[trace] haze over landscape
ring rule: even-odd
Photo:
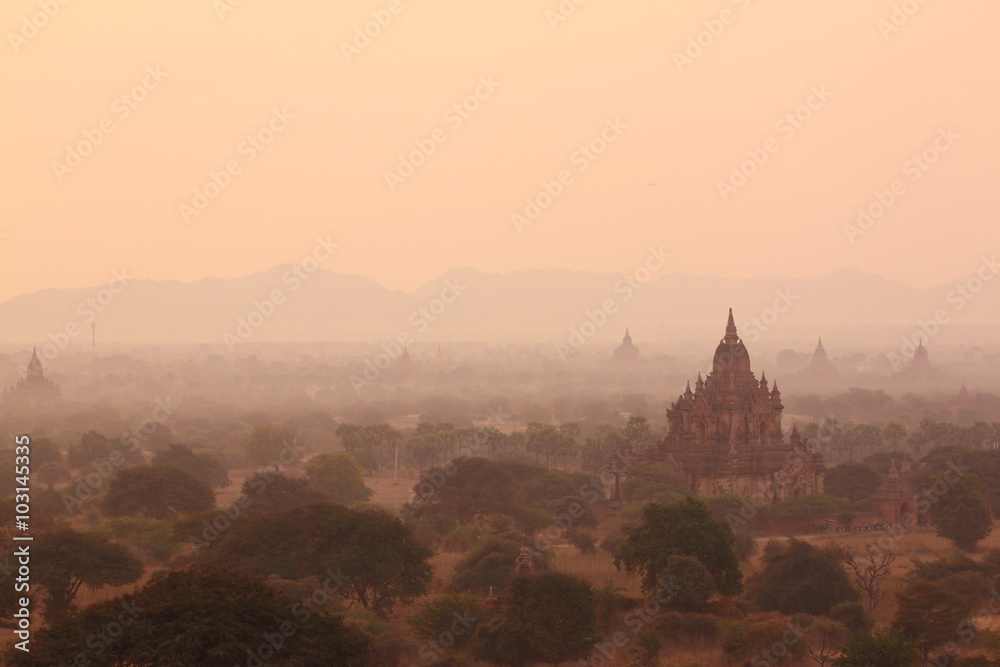
[[[1000,400],[1000,130],[1000,4],[994,1],[852,0],[827,4],[787,0],[359,0],[328,2],[305,0],[4,0],[0,153],[0,460],[0,663],[15,665],[209,665],[722,667],[780,665],[992,667],[1000,663]]]

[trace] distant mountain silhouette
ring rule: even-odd
[[[462,340],[509,342],[565,341],[572,328],[603,319],[602,304],[611,299],[616,310],[589,340],[607,342],[620,340],[627,325],[638,342],[678,336],[718,338],[728,307],[733,307],[740,333],[752,343],[756,329],[752,317],[771,329],[809,331],[809,341],[826,330],[907,325],[932,318],[938,309],[945,310],[955,325],[1000,325],[1000,286],[989,283],[959,310],[955,284],[919,290],[850,268],[814,280],[766,276],[743,280],[668,273],[634,289],[617,274],[561,270],[525,270],[499,275],[468,268],[455,269],[409,293],[388,289],[366,278],[320,270],[303,281],[294,278],[291,266],[282,266],[237,279],[207,278],[193,282],[134,280],[96,315],[99,341],[169,343],[220,343],[227,333],[237,337],[240,318],[246,319],[251,341],[386,341],[407,333],[417,341]],[[102,286],[80,289],[50,289],[19,296],[0,305],[0,341],[39,344],[79,326],[76,336],[67,335],[76,349],[89,348],[92,307],[85,300],[101,296]],[[278,289],[284,299],[269,317],[250,313],[272,311],[265,301]],[[769,310],[777,302],[784,311],[775,320]]]

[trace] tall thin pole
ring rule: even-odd
[[[396,444],[394,448],[394,459],[393,480],[392,485],[398,485],[398,444]]]

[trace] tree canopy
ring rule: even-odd
[[[293,425],[277,423],[262,423],[256,425],[249,435],[244,447],[245,456],[250,463],[257,466],[270,466],[279,467],[283,451],[291,447],[295,441],[297,430]]]
[[[593,607],[593,592],[589,584],[565,574],[550,573],[515,578],[507,590],[505,604],[500,613],[476,627],[477,657],[497,663],[517,667],[540,662],[556,664],[585,657],[597,642],[596,625]]]
[[[411,531],[396,518],[381,510],[371,509],[353,510],[341,505],[326,503],[296,508],[283,512],[249,516],[233,525],[216,544],[201,553],[206,562],[233,567],[256,576],[277,575],[285,579],[300,579],[310,576],[324,577],[332,573],[343,579],[336,594],[357,602],[381,617],[388,617],[396,604],[410,602],[425,593],[431,578],[430,559],[432,552],[416,540]]]
[[[733,595],[742,591],[742,578],[734,548],[735,539],[732,531],[725,522],[715,519],[703,501],[687,497],[681,503],[666,506],[652,503],[643,508],[643,522],[638,525],[624,524],[622,528],[623,540],[614,553],[615,566],[630,573],[643,573],[642,588],[649,593],[656,590],[670,555],[694,556],[709,570],[715,582],[716,590],[725,595]]]
[[[247,511],[256,513],[267,512],[279,512],[316,503],[325,502],[330,499],[324,494],[310,486],[306,478],[289,477],[284,474],[271,471],[266,471],[253,474],[246,479],[241,488],[241,494],[248,499]]]
[[[60,619],[36,632],[29,653],[11,649],[7,656],[12,665],[53,666],[69,664],[165,666],[257,664],[249,661],[249,655],[262,664],[285,666],[332,664],[353,667],[369,664],[370,642],[364,634],[347,628],[339,618],[313,613],[303,604],[281,597],[258,580],[221,568],[192,568],[154,577],[141,591],[87,607],[78,614]]]
[[[220,459],[212,455],[195,453],[190,447],[180,444],[172,444],[166,449],[157,451],[153,456],[151,463],[155,465],[174,465],[207,482],[215,488],[225,488],[231,484],[226,468]]]
[[[897,594],[897,609],[894,626],[924,650],[956,640],[962,626],[972,609],[969,600],[942,583],[923,580],[915,580]]]
[[[181,514],[205,510],[215,506],[215,495],[210,485],[202,479],[173,465],[155,465],[121,469],[111,478],[103,503],[103,511],[114,516],[132,516],[137,515],[160,519],[172,518]]]
[[[351,455],[340,453],[324,453],[314,457],[305,464],[305,471],[310,485],[326,495],[332,500],[345,504],[357,501],[366,501],[375,493],[365,486],[362,468]]]
[[[34,580],[45,590],[44,600],[47,613],[54,618],[68,613],[80,588],[85,585],[92,589],[124,585],[138,580],[143,570],[141,563],[125,547],[97,534],[78,532],[68,529],[63,529],[39,535],[35,541],[32,560]]]
[[[897,631],[893,632],[869,634],[865,632],[856,634],[841,647],[841,655],[832,661],[836,667],[914,667],[922,664],[922,654],[913,642]]]
[[[951,540],[962,550],[971,551],[981,539],[985,538],[992,531],[992,515],[984,487],[976,474],[966,472],[949,484],[945,475],[932,478],[932,485],[939,483],[945,486],[947,490],[935,502],[930,505],[929,516],[937,530],[938,534]]]
[[[786,545],[775,552],[765,553],[763,568],[748,579],[746,597],[764,610],[781,612],[785,614],[806,613],[825,616],[833,606],[843,602],[853,602],[857,600],[857,593],[841,564],[841,555],[832,549],[821,550],[802,540],[790,539]]]
[[[441,514],[453,517],[464,523],[481,514],[519,514],[520,496],[514,477],[500,465],[482,458],[458,458],[447,467],[430,469],[414,487],[421,512]]]

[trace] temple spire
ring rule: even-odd
[[[32,354],[27,367],[27,376],[32,377],[42,377],[44,374],[42,364],[37,354],[37,348],[33,348]]]
[[[732,308],[729,308],[728,320],[726,328],[726,332],[725,339],[735,341],[738,337],[733,315]]]

